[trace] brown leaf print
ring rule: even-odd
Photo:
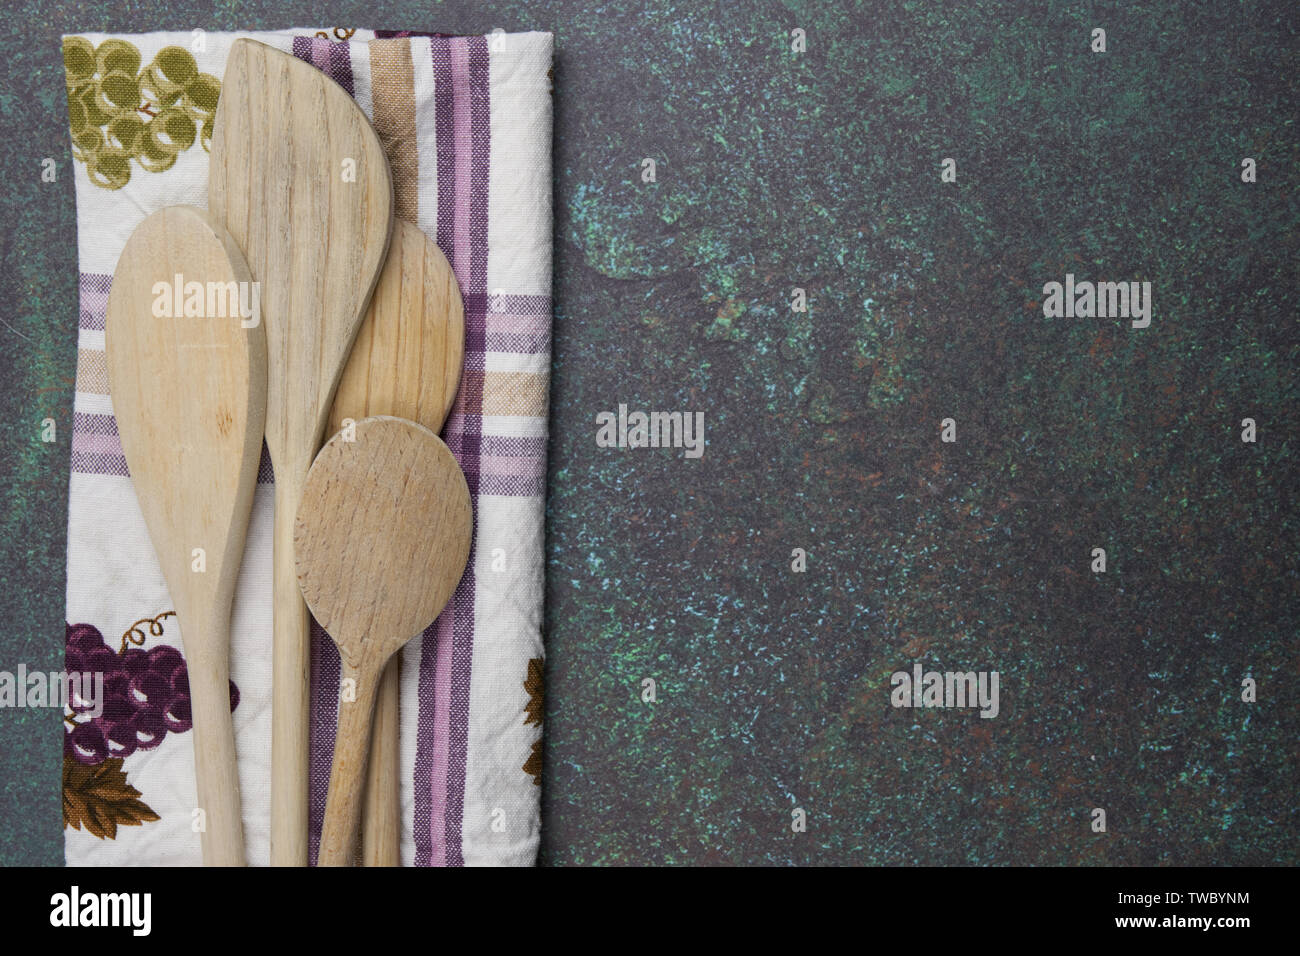
[[[141,793],[130,785],[122,769],[123,759],[110,758],[93,765],[84,764],[65,754],[63,766],[63,806],[65,827],[80,829],[84,826],[87,832],[102,839],[115,839],[118,826],[138,826],[161,818],[139,798]]]
[[[543,658],[537,657],[529,660],[526,679],[522,684],[530,697],[526,705],[525,725],[541,725],[543,721],[544,705]]]
[[[533,782],[535,786],[541,786],[541,776],[543,767],[542,758],[542,742],[540,739],[533,743],[530,756],[522,767],[523,771],[533,776]]]

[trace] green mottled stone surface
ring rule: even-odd
[[[535,28],[555,31],[555,341],[548,520],[547,691],[543,863],[1293,864],[1297,862],[1297,478],[1297,225],[1297,14],[1293,4],[987,2],[495,4],[130,3],[39,1],[0,10],[3,254],[0,276],[0,479],[4,484],[0,669],[56,664],[62,639],[67,469],[77,302],[73,196],[58,38],[65,31],[356,25],[462,32]],[[61,861],[58,714],[0,710],[0,863]],[[999,670],[1001,714],[891,708],[889,674],[918,662],[939,670]],[[1044,319],[1041,286],[1070,272],[1082,280],[1150,280],[1155,310],[1148,330],[1117,319]],[[707,452],[597,448],[595,415],[619,406],[705,412]],[[40,183],[43,156],[58,159],[59,182]],[[57,419],[59,443],[40,443],[42,418]],[[1090,832],[1091,808],[1106,808],[1108,833]],[[1242,418],[1257,419],[1259,442],[1240,442]],[[808,313],[790,312],[793,287],[807,289]],[[1093,27],[1107,30],[1107,53],[1088,50]],[[1245,156],[1258,160],[1258,183],[1239,180]],[[942,158],[957,159],[957,183],[940,182]],[[1090,572],[1092,548],[1106,548],[1108,572]],[[1245,676],[1259,681],[1258,702],[1240,702]],[[940,444],[940,420],[952,417],[959,440]],[[808,572],[791,572],[791,549],[807,550]],[[807,32],[807,53],[790,52],[793,28]],[[792,809],[807,812],[807,833],[791,833]],[[658,701],[641,703],[643,679],[656,680]],[[642,159],[655,159],[657,182],[642,182]]]

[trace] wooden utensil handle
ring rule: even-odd
[[[364,795],[364,809],[362,819],[362,864],[368,867],[400,867],[400,765],[399,742],[400,707],[400,652],[390,659],[381,676],[370,739],[370,751]]]
[[[204,866],[246,866],[235,742],[231,705],[228,654],[222,650],[186,654],[190,696],[198,805],[203,815],[200,839]],[[228,613],[215,623],[210,634],[229,635]],[[191,647],[212,647],[219,642],[192,640],[188,642]]]
[[[310,731],[309,687],[310,675],[310,615],[299,589],[294,561],[293,528],[301,493],[299,482],[276,473],[273,542],[273,640],[271,814],[270,853],[272,866],[308,866],[308,770]]]
[[[379,676],[376,672],[360,673],[344,661],[342,669],[342,686],[346,692],[350,679],[355,698],[350,700],[345,692],[340,700],[334,752],[317,862],[317,866],[350,866],[353,862],[356,838],[359,826],[372,720]]]

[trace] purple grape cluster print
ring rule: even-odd
[[[143,643],[143,632],[137,624],[123,639],[120,651],[106,644],[99,629],[87,624],[68,624],[66,630],[65,666],[67,674],[103,674],[102,713],[91,717],[92,702],[75,696],[70,702],[71,712],[66,721],[65,754],[83,764],[90,765],[156,748],[169,733],[182,733],[190,729],[192,720],[187,668],[180,651],[166,644],[147,649],[133,644]],[[231,710],[237,708],[240,692],[232,680],[230,687]],[[161,626],[156,619],[147,621],[153,634],[161,633]]]

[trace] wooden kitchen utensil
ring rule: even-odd
[[[307,476],[295,526],[294,543],[298,580],[310,610],[339,647],[342,664],[342,689],[334,754],[318,858],[320,866],[350,866],[358,827],[372,714],[381,675],[390,657],[438,616],[463,574],[471,545],[471,505],[466,480],[451,452],[430,429],[397,417],[379,416],[364,419],[328,440]]]
[[[267,376],[265,331],[257,316],[251,274],[231,236],[203,210],[176,205],[150,215],[135,230],[126,243],[112,281],[105,328],[106,358],[112,404],[129,473],[181,628],[190,691],[198,802],[206,821],[200,837],[205,865],[241,866],[245,860],[229,683],[230,612],[256,484],[264,422]]]
[[[341,87],[309,63],[254,41],[240,38],[233,45],[227,61],[211,147],[209,207],[242,248],[255,279],[260,282],[268,352],[266,439],[275,472],[275,506],[273,594],[274,620],[271,803],[271,864],[307,865],[309,711],[309,619],[294,577],[292,550],[293,524],[305,477],[319,446],[335,387],[384,260],[392,222],[392,185],[385,153],[363,113]]]
[[[464,308],[455,275],[440,249],[414,224],[395,220],[388,256],[335,395],[327,429],[331,434],[343,427],[343,420],[383,414],[408,419],[438,433],[455,399],[464,358]],[[399,711],[400,655],[395,655],[384,670],[375,707],[361,826],[361,855],[365,866],[399,866],[400,858]]]

